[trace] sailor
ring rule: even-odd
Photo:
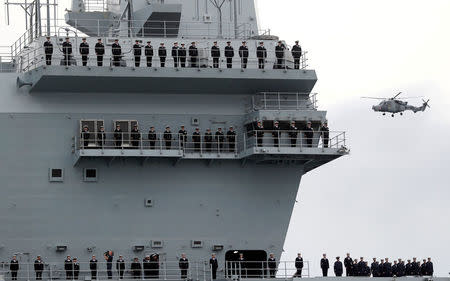
[[[72,45],[69,37],[66,37],[66,41],[62,44],[62,49],[64,57],[63,64],[66,66],[70,66],[71,64],[71,63]]]
[[[385,276],[383,277],[392,277],[392,267],[391,263],[390,263],[388,258],[385,258],[384,268],[384,272]]]
[[[426,259],[423,259],[423,261],[420,268],[420,275],[423,276],[427,276],[428,274],[427,275],[426,263]]]
[[[80,265],[77,258],[75,258],[77,257],[73,258],[73,278],[74,280],[78,280],[79,275],[80,271]]]
[[[51,37],[49,36],[46,37],[47,41],[44,42],[44,48],[46,59],[46,65],[51,65],[52,61],[53,47],[53,45],[51,41]]]
[[[420,272],[420,262],[418,262],[416,257],[413,258],[412,267],[412,272],[414,276],[418,276]]]
[[[360,260],[357,265],[359,276],[364,276],[365,268],[366,263],[365,262],[363,257],[360,257]]]
[[[123,135],[121,128],[119,124],[117,124],[115,129],[114,132],[115,145],[117,149],[122,147],[122,143]]]
[[[194,133],[193,131],[192,140],[194,144],[195,151],[198,152],[200,151],[201,143],[201,136],[200,131],[198,127],[196,127]]]
[[[79,47],[79,51],[82,57],[82,64],[83,66],[87,66],[88,61],[89,49],[89,45],[86,41],[86,38],[82,38],[82,42]]]
[[[142,271],[141,265],[138,258],[136,256],[131,264],[130,268],[132,273],[133,279],[140,279],[141,277],[141,269]]]
[[[36,278],[36,280],[42,280],[42,275],[44,268],[44,262],[42,260],[40,255],[38,255],[34,263],[34,267]]]
[[[211,49],[211,56],[213,59],[213,68],[219,68],[219,60],[221,55],[220,52],[220,47],[219,49],[217,41],[215,41]]]
[[[384,259],[380,259],[379,267],[378,272],[379,277],[385,277],[386,274],[385,271]]]
[[[298,129],[295,125],[295,121],[291,121],[291,126],[290,124],[288,135],[290,139],[291,145],[291,147],[296,147],[297,138],[298,134]]]
[[[412,264],[410,258],[409,260],[408,258],[407,263],[405,266],[405,274],[406,276],[410,276],[414,275],[412,273]]]
[[[150,257],[151,261],[150,266],[150,278],[158,279],[159,277],[159,255],[157,254],[152,254]]]
[[[351,273],[352,271],[352,276],[360,276],[361,274],[357,259],[354,259],[352,264],[352,268]]]
[[[173,59],[174,63],[174,67],[177,68],[178,68],[179,62],[179,49],[178,42],[175,42],[172,48],[172,52],[171,52]]]
[[[112,279],[112,266],[113,258],[114,254],[113,251],[109,250],[110,251],[105,252],[104,257],[106,261],[107,269],[107,271],[108,279]]]
[[[149,279],[151,274],[151,264],[150,255],[146,255],[144,259],[143,258],[142,267],[143,267],[144,279]]]
[[[131,143],[133,148],[138,148],[140,145],[141,136],[140,131],[138,128],[137,124],[135,124],[134,126],[133,124],[133,129],[131,131]]]
[[[394,277],[398,277],[398,267],[397,260],[395,260],[393,261],[392,270],[392,276]]]
[[[148,41],[146,46],[145,47],[145,54],[147,65],[147,67],[152,67],[152,61],[154,53],[153,46],[151,45],[151,41]]]
[[[182,253],[179,262],[179,266],[181,273],[181,279],[187,279],[188,272],[189,266],[189,262],[187,258],[185,253]]]
[[[165,45],[164,47],[164,43],[160,43],[160,46],[158,50],[158,55],[160,59],[160,65],[161,67],[165,67],[165,64],[167,55],[167,51]]]
[[[112,52],[113,64],[115,67],[119,67],[120,66],[120,62],[122,54],[122,50],[118,39],[115,39],[113,44],[112,45]]]
[[[89,263],[89,266],[91,274],[91,280],[96,280],[97,278],[98,260],[97,260],[95,255],[93,255]]]
[[[141,58],[142,52],[142,47],[139,40],[135,40],[135,44],[133,46],[133,50],[135,65],[135,67],[139,67],[140,65]]]
[[[299,41],[295,41],[295,45],[292,48],[292,55],[294,59],[294,67],[295,69],[299,69],[300,67],[300,59],[302,55],[302,49],[300,45],[299,46]]]
[[[227,68],[232,68],[233,59],[234,55],[234,49],[231,45],[231,43],[232,42],[228,41],[224,51],[227,62]]]
[[[222,151],[223,149],[224,138],[224,134],[222,130],[223,129],[219,127],[215,134],[215,138],[217,145],[218,152]]]
[[[172,138],[172,134],[169,126],[167,126],[165,131],[163,135],[163,139],[165,140],[165,146],[167,150],[170,150],[171,148]]]
[[[198,66],[197,61],[198,63],[198,56],[199,56],[197,47],[195,42],[192,42],[190,47],[189,48],[189,54],[192,68],[196,68]]]
[[[267,57],[267,51],[264,45],[264,41],[263,43],[262,40],[257,48],[257,52],[258,64],[259,69],[264,69],[265,65],[265,60]]]
[[[211,152],[213,138],[212,134],[211,129],[208,128],[204,136],[204,140],[206,149],[207,152]]]
[[[148,134],[148,138],[150,146],[150,149],[155,149],[156,142],[157,138],[157,133],[156,135],[155,127],[153,126],[151,126],[149,131]]]
[[[433,276],[434,272],[433,262],[432,262],[430,257],[428,257],[428,259],[426,263],[426,268],[427,276]]]
[[[323,258],[322,258],[320,263],[322,271],[324,277],[327,277],[329,266],[329,262],[327,258],[326,259],[326,254],[323,254]]]
[[[275,67],[275,69],[280,69],[284,68],[284,67],[285,47],[282,42],[283,41],[279,41],[277,46],[275,48],[275,53],[277,60]]]
[[[375,277],[380,277],[379,274],[379,264],[377,260],[375,259],[377,258],[373,258],[373,263],[372,261],[371,268],[372,276]]]
[[[335,276],[337,277],[341,277],[343,273],[343,265],[341,261],[340,262],[340,257],[338,257],[340,256],[336,257],[336,262],[334,264],[334,268]]]
[[[97,66],[103,66],[103,57],[105,53],[105,47],[103,43],[101,38],[99,38],[98,41],[95,46],[95,51],[97,58]]]
[[[306,128],[304,130],[304,135],[306,139],[307,148],[308,147],[312,147],[312,144],[314,135],[314,131],[311,125],[311,122],[309,121],[308,120]]]
[[[233,126],[230,126],[228,131],[226,135],[227,136],[227,140],[229,145],[229,151],[231,152],[235,152],[236,146],[236,132],[234,130]]]
[[[255,134],[257,141],[257,145],[258,147],[262,147],[263,145],[264,132],[264,128],[261,121],[258,121],[257,124],[256,131],[255,129]]]
[[[119,275],[119,279],[123,279],[124,274],[125,270],[126,267],[125,262],[122,255],[119,255],[119,257],[117,261],[116,262],[116,270],[117,270]]]
[[[184,43],[182,43],[180,48],[179,49],[178,53],[180,61],[180,66],[183,68],[185,68],[186,64],[187,51]]]
[[[329,146],[329,130],[328,123],[329,122],[325,121],[320,128],[320,131],[322,139],[323,146],[324,148],[328,148]]]
[[[352,258],[350,257],[350,253],[348,253],[347,252],[346,257],[344,260],[344,265],[346,269],[346,276],[351,276],[351,266],[353,262]],[[294,124],[295,126],[295,121]]]
[[[271,278],[275,278],[276,276],[277,267],[277,263],[273,253],[270,253],[269,256],[267,263],[267,266],[269,270],[269,277]]]
[[[217,275],[218,263],[215,252],[214,254],[213,252],[209,261],[210,267],[212,274],[212,279],[215,280],[216,280]]]
[[[73,275],[73,264],[72,260],[70,256],[67,256],[66,260],[64,262],[64,269],[66,274],[66,278],[67,280],[71,280]]]
[[[83,143],[83,147],[84,149],[88,148],[90,138],[90,134],[88,126],[84,125],[86,126],[83,126],[83,130],[81,134],[81,138]]]
[[[371,273],[370,266],[369,268],[368,263],[366,260],[364,263],[364,276],[369,277],[370,277]]]
[[[184,147],[186,142],[187,142],[187,130],[186,132],[185,127],[183,124],[180,128],[180,129],[178,132],[179,145],[181,149],[182,148]]]
[[[401,277],[405,276],[405,266],[403,261],[399,257],[398,261],[397,272],[397,277]]]
[[[279,147],[279,143],[281,136],[281,131],[279,126],[279,122],[277,121],[275,121],[274,124],[272,134],[274,145],[274,147]]]
[[[237,267],[239,270],[239,276],[242,278],[247,278],[247,263],[243,253],[240,253],[239,256],[236,269]]]
[[[249,55],[249,51],[247,46],[246,45],[246,41],[243,41],[242,44],[239,49],[239,55],[241,59],[241,67],[242,69],[246,69],[247,67],[248,59]]]
[[[302,270],[304,266],[303,258],[302,257],[300,252],[299,254],[298,252],[297,257],[295,260],[296,273],[295,273],[294,277],[302,277]]]
[[[106,143],[106,134],[104,128],[104,126],[100,126],[99,130],[97,134],[97,142],[99,147],[103,147]]]

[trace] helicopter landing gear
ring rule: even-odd
[[[381,114],[384,116],[387,114],[385,113]]]
[[[390,115],[393,117],[394,117],[394,114]]]
[[[403,116],[403,113],[400,113],[401,116]]]

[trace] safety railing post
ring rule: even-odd
[[[164,38],[168,37],[167,36],[166,31],[166,21],[163,22],[164,26],[163,24],[164,28],[163,26],[164,32]]]
[[[97,36],[100,37],[100,20],[97,20]]]
[[[281,103],[280,92],[277,92],[278,102],[278,108],[280,111],[281,107]]]
[[[285,261],[284,264],[284,273],[285,271],[284,276],[285,278],[283,279],[287,280],[287,265]]]
[[[163,269],[164,275],[164,280],[167,280],[167,266],[165,262],[164,265]]]
[[[159,135],[159,140],[160,154],[162,154],[162,140],[163,136],[161,133],[157,135]]]
[[[261,261],[261,265],[262,279],[265,279],[265,275],[267,274],[265,270],[264,269],[264,261]]]
[[[296,109],[299,110],[299,93],[296,93]]]
[[[263,93],[264,97],[264,109],[267,109],[267,102],[266,93],[265,92]]]

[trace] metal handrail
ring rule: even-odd
[[[252,110],[317,110],[318,107],[317,102],[317,93],[296,93],[274,92],[262,92],[252,96]]]

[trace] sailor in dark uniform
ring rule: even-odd
[[[384,268],[384,272],[385,276],[383,277],[392,277],[392,267],[391,263],[390,263],[388,258],[385,258]]]
[[[184,43],[182,43],[180,48],[179,49],[178,53],[180,61],[180,66],[183,68],[185,68],[186,64],[187,51]]]
[[[219,62],[221,54],[220,53],[220,47],[219,49],[218,44],[216,40],[213,44],[214,44],[211,49],[211,56],[213,59],[213,68],[219,68]]]
[[[183,253],[179,261],[179,266],[181,275],[181,279],[187,279],[188,272],[189,266],[189,262],[187,258],[186,259],[186,254]]]
[[[189,48],[189,54],[192,68],[196,68],[198,65],[198,56],[199,56],[197,47],[195,42],[192,42],[190,47]]]
[[[113,258],[114,254],[113,251],[109,250],[110,251],[105,252],[104,257],[106,261],[107,273],[108,279],[112,279],[112,268]]]
[[[302,257],[300,253],[298,253],[296,260],[295,258],[295,262],[296,274],[295,272],[294,277],[302,277],[302,270],[304,266],[303,258]]]
[[[62,45],[62,49],[64,57],[63,64],[66,66],[70,66],[71,64],[71,63],[72,45],[69,37],[67,37],[65,42]]]
[[[41,258],[42,257],[38,255],[34,263],[34,267],[36,278],[36,280],[42,280],[42,275],[44,268],[44,263]]]
[[[299,69],[300,67],[300,59],[302,55],[302,50],[300,44],[299,46],[299,41],[295,41],[295,45],[292,48],[292,55],[294,59],[294,67],[295,69]]]
[[[160,43],[160,46],[158,50],[158,55],[160,59],[160,65],[161,67],[165,67],[165,64],[167,55],[167,51],[165,45],[164,47],[164,43]]]
[[[359,276],[364,276],[365,262],[363,257],[360,257],[360,260],[357,265],[358,271],[359,272]]]
[[[98,41],[95,46],[95,51],[97,58],[97,66],[103,66],[103,57],[105,53],[105,47],[103,43],[101,38],[99,38]]]
[[[263,127],[261,122],[259,120],[257,123],[256,131],[255,129],[255,134],[257,141],[257,145],[258,147],[262,147],[263,145],[264,131],[264,127]]]
[[[184,125],[183,124],[178,132],[178,136],[180,149],[181,147],[182,149],[185,145],[187,141],[187,135],[188,135]]]
[[[281,131],[279,126],[279,122],[275,120],[273,129],[272,134],[274,145],[274,147],[279,147],[279,143],[281,136]]]
[[[146,255],[142,262],[143,271],[144,277],[144,279],[149,279],[151,274],[151,264],[150,255]]]
[[[275,53],[277,60],[275,67],[276,69],[280,69],[284,68],[285,46],[281,43],[283,42],[279,41],[277,46],[275,48]]]
[[[64,262],[64,269],[66,274],[66,278],[67,280],[71,280],[73,276],[73,262],[70,256],[67,256],[66,260]]]
[[[138,258],[136,256],[131,264],[130,268],[132,273],[133,279],[140,279],[141,277],[141,272],[142,268]]]
[[[403,261],[399,257],[398,262],[397,271],[397,275],[398,277],[402,277],[405,276],[405,266]]]
[[[82,64],[83,66],[87,66],[88,61],[89,49],[89,45],[86,41],[86,38],[84,38],[83,37],[82,42],[79,47],[79,51],[82,57]]]
[[[218,263],[215,252],[214,254],[213,252],[209,261],[211,271],[212,275],[212,279],[215,280],[216,280],[217,275]]]
[[[411,270],[413,272],[411,272],[413,276],[418,276],[419,274],[420,268],[419,264],[421,263],[417,262],[417,258],[415,256],[413,259]]]
[[[277,267],[277,263],[273,253],[270,253],[269,256],[267,263],[267,266],[269,270],[269,277],[271,278],[275,278],[276,276]]]
[[[119,255],[119,259],[116,262],[116,270],[118,271],[119,279],[123,279],[124,274],[126,267],[126,265],[122,255]]]
[[[408,258],[407,263],[405,266],[405,274],[406,276],[410,276],[414,275],[412,273],[412,264],[410,258],[409,260]]]
[[[337,277],[341,277],[343,273],[343,265],[341,261],[340,262],[340,257],[338,257],[340,256],[336,257],[336,260],[334,264],[334,268],[335,276]]]
[[[89,266],[91,274],[91,280],[96,280],[97,278],[98,260],[97,260],[95,255],[93,255],[89,263]]]
[[[201,136],[199,128],[197,127],[193,133],[192,138],[192,140],[194,144],[195,151],[198,152],[200,151],[201,143]]]
[[[177,68],[178,68],[179,62],[179,49],[178,42],[175,42],[172,48],[172,50],[171,54],[173,58],[174,63],[174,67]]]
[[[322,258],[320,263],[322,271],[324,277],[327,277],[329,266],[329,262],[327,258],[326,259],[326,254],[323,254],[323,258]]]
[[[51,65],[52,61],[53,47],[53,45],[51,41],[51,37],[49,36],[46,37],[47,41],[45,42],[44,43],[44,48],[46,59],[46,65]]]
[[[115,143],[116,148],[120,148],[122,147],[122,143],[123,135],[122,131],[120,127],[117,123],[116,128],[114,131],[114,135]]]
[[[152,67],[152,61],[154,53],[153,46],[151,45],[151,41],[148,41],[146,46],[145,47],[144,52],[145,50],[146,63],[147,61],[147,67]]]
[[[140,65],[141,58],[142,52],[142,46],[140,44],[139,40],[136,40],[134,45],[133,46],[133,52],[135,64],[135,67],[139,67]]]
[[[260,44],[257,49],[258,67],[260,69],[264,69],[265,67],[265,60],[267,57],[267,51],[265,47],[264,46],[264,42],[260,42]]]
[[[355,258],[352,264],[352,276],[360,276],[360,270],[358,262],[357,258],[356,260]]]
[[[80,271],[80,265],[76,257],[75,259],[74,257],[73,262],[73,278],[74,280],[78,280],[79,275]]]
[[[320,128],[320,131],[322,139],[323,146],[324,148],[328,148],[329,146],[329,130],[328,123],[329,122],[325,121]]]
[[[151,262],[150,265],[150,278],[154,279],[158,279],[159,277],[159,267],[160,269],[159,260],[159,254],[152,254],[150,257]]]
[[[378,273],[379,277],[386,277],[385,269],[384,260],[385,259],[380,259],[380,261],[378,269]]]
[[[155,149],[156,142],[157,138],[157,136],[154,126],[152,126],[149,131],[148,134],[148,138],[150,146],[150,149]]]
[[[379,277],[379,264],[377,260],[375,259],[377,258],[373,258],[373,263],[372,261],[371,268],[372,276],[375,277]]]
[[[100,126],[100,128],[97,134],[97,142],[98,146],[102,148],[106,143],[106,134],[103,126]]]
[[[112,45],[112,50],[113,64],[115,67],[119,67],[120,66],[120,62],[122,54],[122,50],[118,39],[115,39],[114,43]]]
[[[223,150],[224,138],[224,134],[222,130],[223,129],[219,127],[215,134],[215,138],[217,145],[218,152],[221,152]]]
[[[306,141],[307,147],[312,147],[312,144],[314,135],[314,131],[311,126],[311,122],[309,121],[308,120],[306,128],[304,130],[304,134]]]
[[[231,43],[232,42],[228,41],[224,51],[227,62],[227,68],[232,68],[234,53],[234,49],[231,45]]]
[[[295,125],[295,121],[291,121],[291,126],[290,124],[288,135],[290,139],[291,147],[296,147],[298,133],[298,129]]]
[[[423,261],[420,267],[420,276],[427,276],[428,274],[427,275],[426,264],[426,259],[423,259]]]
[[[238,269],[239,276],[242,278],[247,278],[247,263],[245,258],[244,257],[243,253],[240,253],[239,256],[236,268]]]
[[[233,126],[231,126],[230,125],[229,130],[226,135],[227,135],[227,139],[229,146],[229,151],[231,152],[235,152],[236,148],[236,132],[234,130]]]
[[[241,68],[246,69],[247,67],[248,59],[249,55],[249,51],[247,46],[246,45],[246,41],[243,41],[242,44],[239,49],[239,55],[241,59]]]
[[[139,130],[137,125],[134,125],[132,130],[131,131],[131,143],[133,148],[138,148],[140,145],[140,141],[141,137],[140,130]]]
[[[346,269],[346,276],[351,276],[351,266],[353,262],[352,258],[350,257],[350,253],[348,253],[347,252],[346,257],[344,260],[344,265]]]
[[[169,126],[167,126],[165,131],[163,135],[163,139],[165,140],[165,146],[167,150],[170,150],[171,148],[172,138],[172,134]]]
[[[393,261],[392,270],[392,276],[397,277],[398,277],[398,267],[397,260],[395,260]]]
[[[88,126],[84,126],[83,129],[83,130],[81,134],[81,138],[83,143],[83,147],[84,149],[88,148],[90,138],[90,134]]]
[[[434,272],[434,269],[433,264],[430,257],[428,257],[428,261],[426,262],[426,266],[427,276],[433,276]]]
[[[212,134],[211,129],[208,128],[204,136],[204,140],[205,144],[206,152],[211,152],[212,145],[213,139],[213,138]]]

